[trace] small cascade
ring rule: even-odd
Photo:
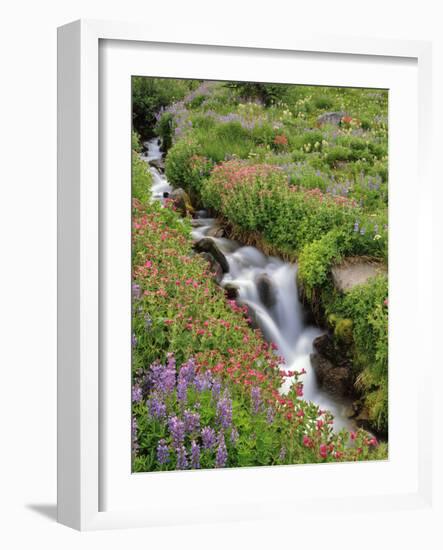
[[[322,391],[317,384],[315,374],[311,365],[310,355],[313,351],[313,340],[324,333],[321,329],[306,322],[306,313],[299,299],[296,280],[297,266],[274,257],[268,257],[256,248],[251,246],[242,246],[235,241],[224,238],[208,237],[213,239],[226,258],[230,268],[220,283],[222,287],[228,285],[238,288],[238,302],[247,306],[253,313],[256,322],[267,341],[272,342],[277,346],[277,353],[284,358],[285,362],[282,366],[285,370],[296,371],[306,370],[306,374],[299,378],[304,383],[304,399],[313,402],[324,410],[329,410],[334,416],[334,429],[352,428],[354,423],[344,414],[348,404],[342,400],[336,399]],[[155,182],[152,189],[154,198],[162,200],[165,194],[173,190],[165,176],[155,166],[149,165]],[[199,216],[199,225],[192,230],[192,237],[197,241],[206,236],[217,220]],[[148,162],[163,159],[157,138],[147,142],[147,153],[142,158]],[[292,384],[292,378],[286,378],[281,388],[282,393],[287,392]]]

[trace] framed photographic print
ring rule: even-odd
[[[137,25],[84,21],[59,28],[59,431],[59,521],[79,529],[89,529],[275,517],[316,507],[327,499],[344,512],[358,501],[364,509],[428,506],[432,480],[426,475],[431,439],[420,419],[430,405],[415,377],[424,307],[419,295],[428,249],[422,246],[431,214],[424,198],[428,186],[426,152],[429,115],[430,52],[426,43],[302,37],[276,43],[197,43],[177,35],[163,38]],[[421,367],[430,376],[430,363]]]

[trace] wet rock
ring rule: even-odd
[[[346,343],[333,338],[328,332],[314,339],[313,344],[314,350],[319,354],[323,356],[331,362],[335,367],[343,367],[352,370],[352,365],[351,352],[349,347]]]
[[[210,253],[206,252],[203,252],[199,255],[208,261],[207,262],[209,263],[211,274],[212,272],[217,283],[218,284],[220,284],[223,278],[224,274],[223,270],[221,266],[217,261]]]
[[[261,300],[265,307],[269,308],[275,305],[276,301],[276,292],[271,279],[268,274],[262,272],[256,279],[256,284],[258,293]]]
[[[336,397],[343,397],[350,394],[352,387],[352,381],[349,369],[345,367],[338,367],[336,366],[324,356],[317,353],[310,354],[311,363],[317,378],[320,387],[324,389],[327,393]]]
[[[380,429],[373,417],[372,417],[368,408],[363,398],[353,401],[352,405],[352,409],[354,413],[351,417],[353,421],[358,427],[363,429],[367,431],[371,436],[376,436],[380,440],[388,441],[388,430],[384,429]]]
[[[207,236],[215,238],[221,238],[225,236],[225,231],[223,227],[219,225],[215,224],[207,231]]]
[[[228,283],[224,285],[224,289],[226,294],[226,297],[231,300],[236,300],[238,296],[238,292],[239,290],[238,286],[233,283]]]
[[[331,271],[332,279],[335,287],[342,292],[346,292],[358,285],[366,283],[368,279],[387,272],[386,266],[380,262],[366,258],[356,257],[347,257],[340,264],[333,267]]]
[[[313,346],[316,352],[330,360],[331,362],[336,363],[337,359],[337,351],[334,344],[333,340],[329,334],[324,334],[314,339]]]
[[[191,221],[191,226],[195,228],[198,228],[203,227],[207,225],[206,220],[202,219],[194,218]]]
[[[165,167],[163,159],[153,159],[149,161],[149,165],[152,167],[153,167],[163,174]]]
[[[209,213],[207,210],[203,210],[203,209],[195,212],[195,218],[199,219],[200,218],[207,218],[209,217]]]
[[[180,188],[173,189],[173,191],[169,193],[169,198],[174,199],[174,204],[177,210],[185,217],[188,213],[191,214],[194,212],[189,196],[184,189]]]
[[[371,430],[373,423],[367,408],[360,402],[354,406],[357,410],[353,418],[358,426],[366,430]]]
[[[195,250],[199,252],[206,252],[210,254],[220,265],[224,273],[229,272],[229,265],[227,260],[225,256],[216,243],[211,237],[205,237],[195,243],[194,246]]]
[[[343,117],[348,116],[346,112],[341,111],[339,112],[328,112],[323,114],[317,118],[317,124],[320,126],[327,124],[338,126],[341,122],[343,118]]]

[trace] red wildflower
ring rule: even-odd
[[[279,134],[281,135],[276,135],[274,138],[274,143],[275,145],[284,146],[288,145],[288,141],[287,137],[283,134]]]
[[[319,452],[321,457],[324,458],[326,458],[328,453],[328,448],[326,444],[321,444],[319,448]]]

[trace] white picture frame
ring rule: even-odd
[[[270,56],[283,66],[292,54],[340,60],[346,63],[371,63],[371,59],[389,64],[388,72],[401,64],[413,67],[418,89],[414,105],[419,122],[411,121],[412,134],[418,138],[407,150],[416,155],[421,199],[416,239],[411,247],[419,266],[429,265],[431,250],[423,244],[431,229],[431,205],[425,191],[430,190],[429,165],[431,50],[429,43],[301,35],[279,41],[228,40],[223,37],[193,37],[192,45],[186,33],[170,35],[134,24],[96,21],[78,21],[60,28],[58,36],[58,76],[59,90],[58,113],[58,217],[59,221],[58,256],[58,521],[80,530],[141,526],[168,525],[201,521],[255,519],[284,514],[278,507],[278,493],[272,490],[279,483],[295,483],[301,467],[285,467],[196,473],[188,472],[132,479],[130,485],[149,485],[153,493],[167,486],[166,497],[175,491],[182,495],[194,489],[196,498],[187,509],[179,497],[175,506],[165,501],[143,506],[136,499],[130,504],[132,492],[120,486],[109,508],[103,500],[103,484],[118,483],[119,471],[108,464],[102,454],[116,449],[108,446],[105,425],[109,410],[106,405],[119,380],[103,387],[103,356],[99,345],[102,329],[102,302],[108,298],[108,283],[102,286],[104,245],[103,234],[110,227],[100,221],[103,210],[103,166],[99,161],[103,152],[102,117],[109,102],[119,98],[100,97],[100,83],[109,87],[111,82],[100,71],[112,62],[118,79],[118,62],[127,63],[128,57],[142,56],[143,43],[158,56],[169,48],[177,57],[183,50],[182,70],[172,65],[170,76],[215,78],[222,70],[220,52],[233,60],[246,55]],[[409,463],[396,479],[395,445],[391,471],[382,475],[396,482],[383,493],[377,490],[353,491],[360,479],[379,476],[379,464],[367,464],[364,469],[344,471],[347,465],[316,466],[315,477],[338,490],[343,484],[343,476],[349,477],[348,488],[327,500],[344,514],[357,503],[365,511],[430,508],[432,501],[432,459],[430,423],[419,420],[429,417],[432,404],[426,396],[423,383],[430,384],[432,359],[430,350],[423,369],[423,380],[414,390],[410,429],[417,428]],[[231,484],[250,488],[249,499],[235,494],[235,502],[229,501],[229,490],[215,503],[198,505],[198,493],[216,486],[221,493]],[[302,491],[301,495],[286,496],[280,501],[293,509],[314,510],[327,496],[321,491],[313,491],[312,497]],[[428,315],[428,303],[415,297],[413,307],[418,315]],[[116,196],[106,199],[106,217],[122,204]],[[408,282],[418,286],[426,275],[422,266]],[[123,402],[116,407],[123,426],[128,413]],[[207,60],[205,75],[190,52]],[[121,149],[130,132],[123,140],[110,143],[108,152]],[[114,53],[101,49],[106,41],[117,45]],[[357,70],[347,85],[359,85]],[[303,466],[304,476],[313,476],[312,466]],[[394,231],[391,238],[401,247],[401,236]],[[263,495],[259,497],[252,489],[260,483]],[[187,57],[197,64],[185,66],[183,62]],[[394,268],[402,256],[393,254]],[[152,76],[169,76],[152,69]],[[407,212],[408,198],[399,209]],[[404,178],[415,178],[405,171]],[[393,155],[399,155],[394,143]],[[410,366],[415,352],[412,348]],[[398,338],[410,336],[397,334]]]

